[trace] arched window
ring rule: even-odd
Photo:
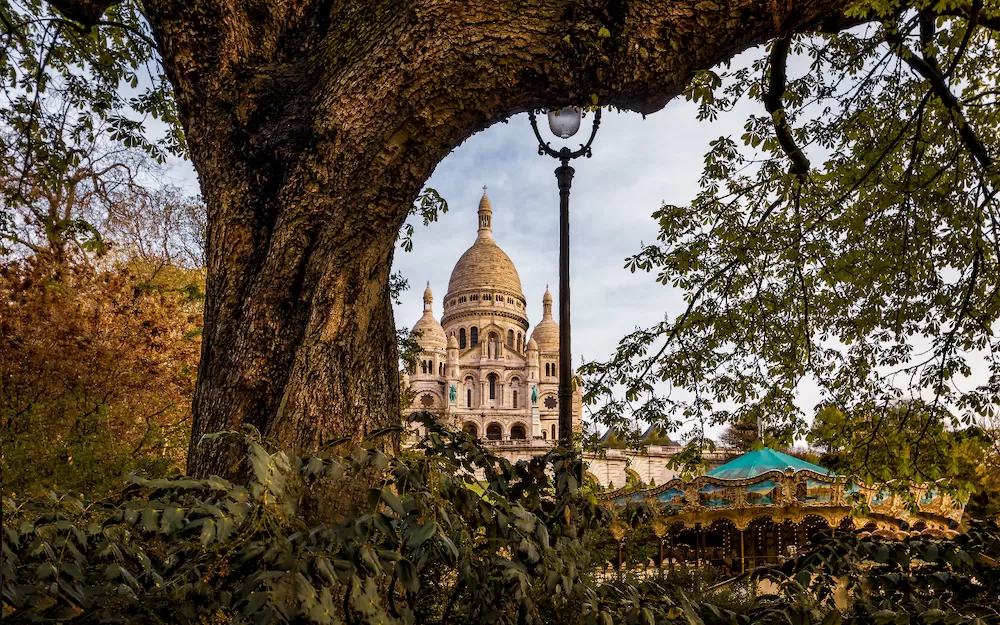
[[[547,378],[550,374],[550,368],[549,363],[545,363],[545,375]]]
[[[489,397],[492,401],[492,399],[496,399],[497,379],[497,375],[492,373],[488,375],[489,389]]]
[[[519,331],[517,334],[517,348],[518,352],[523,351],[522,339],[522,335]]]
[[[513,408],[518,408],[518,392],[519,391],[516,390],[512,391],[512,396]]]
[[[515,440],[526,440],[526,430],[523,424],[517,423],[512,426],[510,432],[510,439]]]
[[[542,433],[542,438],[543,440],[547,440],[547,431],[543,430]]]
[[[551,437],[553,440],[556,439],[556,425],[552,423],[551,430]]]
[[[489,440],[502,440],[502,427],[497,423],[492,423],[488,425],[486,432],[486,438]]]
[[[465,328],[461,328],[459,332],[459,345],[460,349],[466,349],[466,332]]]
[[[513,330],[508,330],[507,337],[507,346],[511,348],[515,347],[514,346],[514,334]]]
[[[427,374],[427,361],[421,361],[421,369],[423,374]]]
[[[467,398],[467,407],[472,407],[472,389],[468,387],[466,392]]]
[[[445,362],[444,364],[443,362],[439,364],[439,375],[444,377],[445,373]]]
[[[478,336],[478,328],[474,325],[470,330],[470,346],[474,347],[479,343]]]

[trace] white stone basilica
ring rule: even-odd
[[[424,293],[424,313],[413,329],[420,333],[417,341],[423,351],[405,381],[416,399],[408,412],[428,410],[444,422],[478,437],[501,444],[520,444],[553,440],[557,437],[559,328],[552,315],[552,295],[547,289],[543,298],[543,317],[528,337],[529,324],[519,276],[510,258],[494,241],[491,224],[493,210],[485,192],[478,208],[478,233],[475,242],[460,258],[452,271],[440,323],[433,314],[433,298],[429,283]],[[577,383],[573,397],[573,422],[576,432],[581,429],[581,388]]]

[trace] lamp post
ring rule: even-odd
[[[556,150],[543,140],[539,132],[534,111],[529,112],[530,124],[539,143],[538,155],[548,155],[559,160],[561,164],[555,170],[560,196],[559,307],[559,388],[558,392],[559,414],[559,446],[571,449],[573,438],[572,407],[572,370],[570,332],[569,225],[569,196],[574,170],[569,164],[570,160],[581,156],[592,157],[591,146],[600,123],[601,112],[599,108],[595,114],[590,138],[575,151],[566,147]],[[566,139],[573,136],[579,129],[583,111],[577,107],[567,107],[547,112],[550,131],[559,138]]]

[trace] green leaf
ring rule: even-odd
[[[835,609],[827,613],[822,622],[822,625],[841,625],[843,619],[842,615],[839,610]]]
[[[412,525],[408,527],[406,542],[407,546],[413,549],[417,549],[432,536],[436,534],[437,530],[437,524],[433,521],[429,521],[421,525]]]
[[[419,581],[415,566],[408,560],[404,559],[396,562],[396,569],[398,577],[403,586],[407,591],[415,593],[419,590]]]
[[[381,489],[381,498],[384,503],[398,515],[403,518],[406,514],[401,501],[397,495],[388,487]]]

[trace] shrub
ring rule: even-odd
[[[121,483],[121,475],[137,469],[161,476],[172,468],[183,468],[190,433],[190,405],[200,349],[203,272],[162,265],[150,269],[133,264],[98,268],[83,262],[55,270],[27,262],[0,265],[0,450],[4,491],[20,493],[39,487],[57,487],[96,495]]]
[[[31,498],[4,497],[2,587],[4,623],[47,621],[153,623],[455,623],[650,624],[676,622],[698,625],[765,623],[801,624],[987,622],[996,615],[1000,544],[995,526],[985,526],[954,542],[911,541],[898,546],[839,535],[784,566],[757,573],[782,579],[783,596],[738,615],[724,597],[698,596],[683,586],[655,581],[602,583],[592,572],[586,537],[611,522],[611,513],[582,495],[575,480],[578,458],[553,453],[514,465],[487,452],[477,441],[422,417],[427,435],[413,450],[393,458],[374,448],[379,432],[367,444],[300,459],[266,451],[253,436],[248,436],[250,479],[246,488],[218,478],[130,479],[128,486],[101,500],[54,492]],[[852,580],[856,609],[842,614],[826,588],[843,575]],[[310,501],[349,498],[355,503],[329,507],[325,523],[310,521],[303,513]]]

